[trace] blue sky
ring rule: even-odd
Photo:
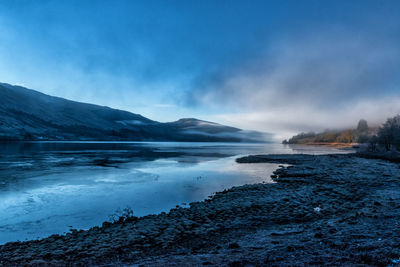
[[[170,121],[185,117],[198,117],[244,128],[275,132],[283,136],[296,132],[354,125],[362,117],[373,123],[400,112],[400,17],[400,2],[387,0],[333,1],[142,1],[24,1],[0,1],[0,81],[25,86],[42,92],[75,100],[99,104],[127,110],[161,121]]]

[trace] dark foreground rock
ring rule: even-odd
[[[276,183],[249,185],[234,188],[218,193],[206,201],[193,203],[187,208],[177,208],[168,213],[137,218],[114,224],[105,223],[102,227],[95,227],[87,231],[75,231],[64,236],[54,236],[38,241],[10,243],[0,247],[0,266],[38,265],[82,265],[133,265],[174,266],[213,265],[233,266],[338,265],[376,265],[385,266],[400,263],[400,170],[398,164],[380,160],[360,158],[354,155],[325,155],[321,156],[301,155],[262,155],[243,158],[237,162],[267,162],[289,164],[278,169],[273,176]]]

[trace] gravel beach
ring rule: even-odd
[[[398,163],[375,159],[360,158],[354,154],[312,155],[290,155],[258,155],[237,159],[238,164],[265,162],[283,164],[272,176],[274,183],[248,185],[232,188],[216,194],[205,201],[192,203],[189,208],[178,207],[167,213],[129,219],[115,223],[104,223],[102,227],[95,227],[86,231],[74,231],[64,236],[55,235],[39,241],[15,242],[0,246],[0,266],[40,265],[47,266],[110,266],[201,266],[205,265],[236,266],[359,265],[385,266],[400,264],[400,171]]]

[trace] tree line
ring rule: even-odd
[[[369,144],[369,148],[371,151],[384,150],[388,151],[395,150],[400,150],[400,114],[388,119],[387,118],[386,122],[381,125],[378,130],[377,134],[370,137],[368,142]]]
[[[400,151],[400,115],[396,115],[396,116],[389,118],[377,129],[371,129],[368,125],[367,121],[363,119],[359,121],[355,129],[337,130],[327,130],[321,133],[315,133],[311,132],[307,133],[301,133],[292,137],[292,138],[283,141],[284,144],[301,144],[324,143],[356,143],[368,145],[368,149],[371,151],[389,151],[396,150]]]
[[[370,130],[367,121],[362,118],[358,123],[356,129],[334,130],[326,130],[321,133],[316,133],[312,132],[304,133],[304,132],[294,136],[287,140],[283,140],[283,144],[301,144],[324,143],[365,143],[369,141]]]

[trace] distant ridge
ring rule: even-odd
[[[185,118],[174,122],[164,123],[157,122],[137,114],[104,106],[73,101],[58,97],[50,96],[31,89],[4,83],[0,83],[0,140],[101,140],[108,141],[112,140],[139,141],[159,141],[224,142],[263,142],[271,140],[269,134],[251,131],[244,131],[240,129],[193,118]]]

